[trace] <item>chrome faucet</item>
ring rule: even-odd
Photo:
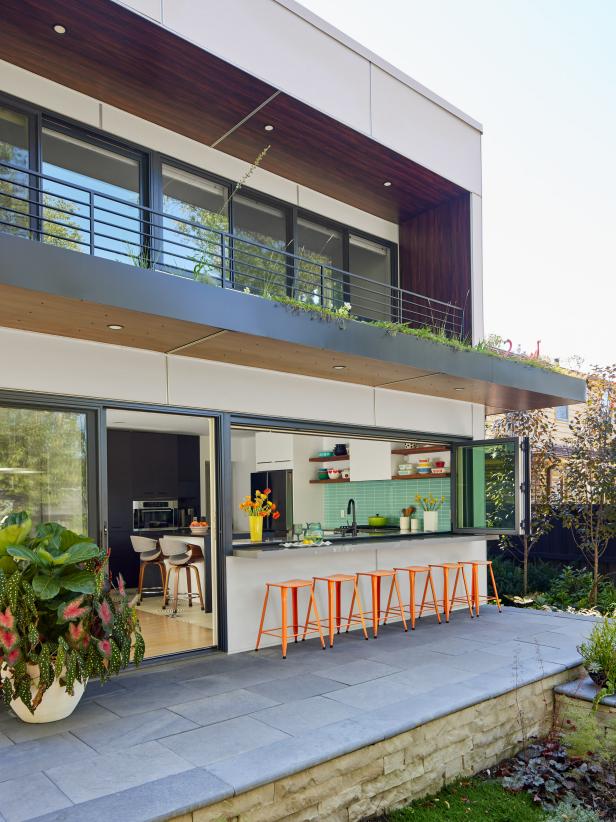
[[[350,532],[352,536],[357,536],[357,529],[356,510],[356,506],[355,501],[352,497],[348,502],[347,509],[347,516],[352,513],[352,523],[350,527]]]

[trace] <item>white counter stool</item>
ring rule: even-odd
[[[157,540],[149,538],[131,535],[131,543],[134,550],[139,556],[140,561],[140,565],[138,581],[138,598],[137,605],[141,604],[143,592],[150,593],[155,593],[164,592],[166,588],[166,568],[162,556],[161,549]],[[148,566],[155,566],[159,568],[161,579],[161,587],[145,588],[143,586],[144,574]]]
[[[166,608],[169,599],[168,592],[171,576],[174,575],[173,594],[173,614],[177,613],[179,579],[180,573],[184,568],[186,575],[186,585],[187,593],[180,596],[188,598],[188,606],[192,607],[193,598],[199,597],[201,611],[205,609],[199,571],[194,563],[204,561],[204,557],[200,547],[191,543],[172,538],[163,537],[160,542],[161,548],[168,564],[163,603],[163,608]],[[191,576],[194,571],[197,593],[193,593]]]

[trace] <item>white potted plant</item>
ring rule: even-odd
[[[135,610],[129,604],[123,581],[119,578],[117,591],[105,590],[108,554],[88,538],[73,532],[56,523],[44,523],[33,529],[28,513],[22,512],[7,516],[0,525],[0,670],[4,700],[23,721],[37,723],[59,720],[71,714],[79,702],[89,678],[97,676],[102,683],[129,664],[132,648],[135,663],[140,664],[145,648]]]

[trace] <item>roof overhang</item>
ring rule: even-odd
[[[118,4],[106,0],[4,0],[0,5],[1,59],[252,164],[268,143],[271,147],[261,164],[261,168],[383,218],[397,223],[461,195],[465,189],[352,128]],[[54,33],[52,24],[66,20],[70,31],[62,37]],[[274,132],[264,132],[264,124],[276,123]],[[387,189],[382,184],[388,180],[396,183]]]
[[[332,320],[238,291],[208,286],[161,272],[150,271],[14,237],[0,235],[0,325],[15,328],[146,349],[198,358],[476,403],[486,406],[488,413],[556,406],[585,401],[585,381],[571,376],[476,351],[459,350],[440,343],[354,321]],[[108,324],[124,325],[122,332],[108,330]]]

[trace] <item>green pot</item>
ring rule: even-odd
[[[368,518],[368,525],[371,527],[383,527],[387,525],[387,518],[377,514],[377,515]]]

